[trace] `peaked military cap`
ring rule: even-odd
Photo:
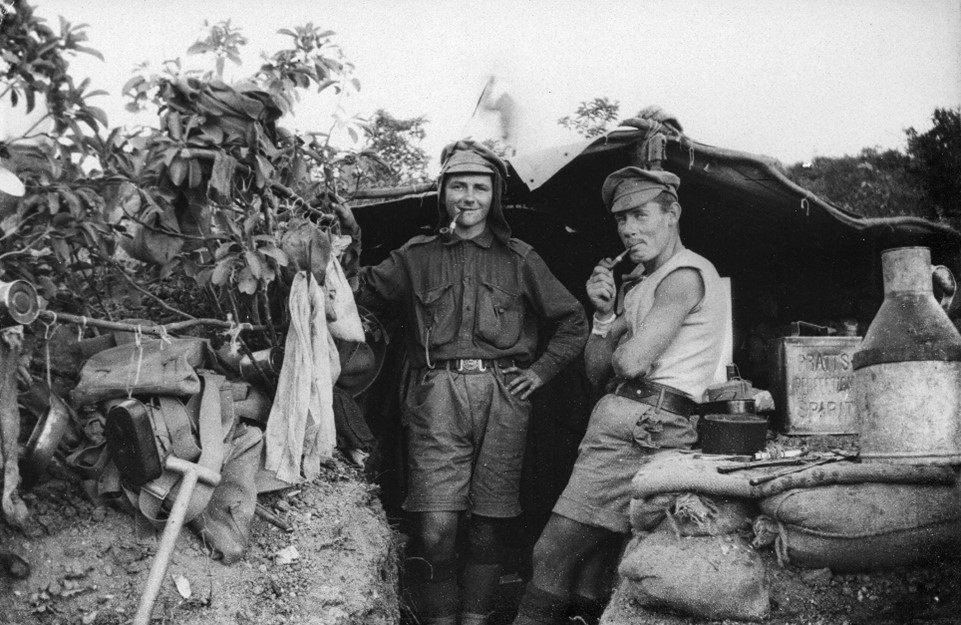
[[[603,200],[611,212],[620,212],[643,204],[655,198],[662,193],[668,193],[677,201],[677,189],[680,184],[680,179],[675,174],[665,171],[644,169],[634,166],[628,166],[614,172],[608,176],[603,185],[601,191]]]

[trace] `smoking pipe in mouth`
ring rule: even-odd
[[[611,267],[613,267],[620,263],[629,253],[633,246],[629,247],[619,254],[613,259]]]

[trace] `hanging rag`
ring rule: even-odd
[[[325,310],[326,295],[314,279],[305,271],[299,271],[294,278],[289,296],[290,324],[285,345],[285,356],[265,434],[265,468],[282,481],[292,484],[301,481],[301,473],[308,481],[319,474],[321,460],[332,456],[336,440],[333,406],[333,385],[340,372],[339,358],[327,325]]]

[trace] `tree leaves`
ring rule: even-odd
[[[245,258],[247,262],[247,266],[253,276],[259,280],[265,278],[272,273],[269,268],[266,261],[262,255],[255,251],[245,251]]]
[[[244,267],[240,272],[238,276],[238,290],[242,293],[249,295],[253,295],[257,291],[258,281],[249,267]]]
[[[227,60],[238,64],[245,37],[228,22],[212,24],[208,35],[188,48],[188,54],[209,55],[208,67],[218,64],[217,73],[184,70],[178,59],[165,63],[161,71],[151,75],[144,66],[122,86],[130,110],[138,111],[151,102],[159,105],[160,127],[144,129],[132,135],[111,128],[104,109],[87,103],[103,93],[86,80],[73,81],[65,59],[76,53],[104,58],[86,45],[83,27],[63,21],[59,37],[38,22],[22,41],[31,46],[29,55],[15,45],[5,45],[0,54],[15,70],[0,77],[0,92],[9,91],[9,103],[34,110],[47,94],[56,139],[42,149],[45,166],[25,178],[28,196],[18,206],[15,220],[3,219],[4,234],[15,231],[18,241],[32,235],[38,243],[14,270],[43,286],[48,294],[69,293],[81,300],[111,302],[127,296],[121,286],[107,294],[102,288],[84,289],[84,281],[107,273],[96,259],[110,256],[118,239],[137,253],[134,257],[155,265],[150,278],[177,286],[176,302],[194,286],[208,287],[203,294],[217,300],[211,310],[234,313],[238,318],[260,319],[265,312],[282,313],[283,300],[270,300],[273,311],[265,310],[266,294],[292,261],[279,244],[285,221],[324,207],[322,202],[312,202],[314,195],[344,192],[334,172],[335,160],[344,156],[324,138],[296,135],[276,126],[278,118],[297,102],[299,89],[359,88],[359,83],[332,38],[335,32],[309,24],[281,31],[293,44],[266,58],[259,72],[242,86],[229,86],[218,76]],[[335,125],[359,141],[364,139],[359,126],[338,118]],[[329,228],[334,220],[321,216],[321,227]],[[40,280],[48,273],[55,276],[49,285]],[[16,29],[5,23],[3,37]],[[149,283],[149,291],[157,293],[157,282]],[[9,251],[0,238],[0,254]]]
[[[271,258],[281,267],[286,267],[289,263],[289,259],[286,253],[282,250],[274,245],[270,244],[259,248],[259,252],[266,256]]]
[[[573,116],[566,116],[559,119],[557,123],[563,127],[576,132],[586,138],[596,137],[606,132],[609,124],[617,119],[620,105],[618,101],[612,101],[606,97],[597,97],[589,101],[582,101],[578,106]]]
[[[210,179],[208,189],[216,192],[222,200],[229,201],[232,195],[232,184],[233,178],[237,165],[237,161],[231,156],[223,151],[218,150],[215,156]]]
[[[217,262],[211,276],[211,282],[216,285],[221,286],[227,283],[234,267],[238,262],[237,256],[228,256]]]
[[[255,167],[256,183],[259,188],[265,187],[269,178],[274,174],[274,167],[267,158],[258,154],[255,157]]]
[[[193,189],[199,187],[202,182],[202,171],[200,163],[195,159],[190,159],[188,162],[188,176],[189,174],[188,182],[189,188]]]
[[[173,158],[168,168],[168,175],[171,182],[176,186],[181,186],[187,174],[188,166],[184,160],[178,156]]]
[[[947,108],[938,107],[932,115],[933,127],[926,132],[920,133],[912,127],[906,130],[908,145],[908,154],[912,161],[911,169],[932,201],[955,228],[961,228],[961,107]]]

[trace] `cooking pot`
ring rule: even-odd
[[[765,448],[768,424],[767,419],[751,414],[707,414],[701,417],[698,427],[702,451],[706,454],[751,455]]]

